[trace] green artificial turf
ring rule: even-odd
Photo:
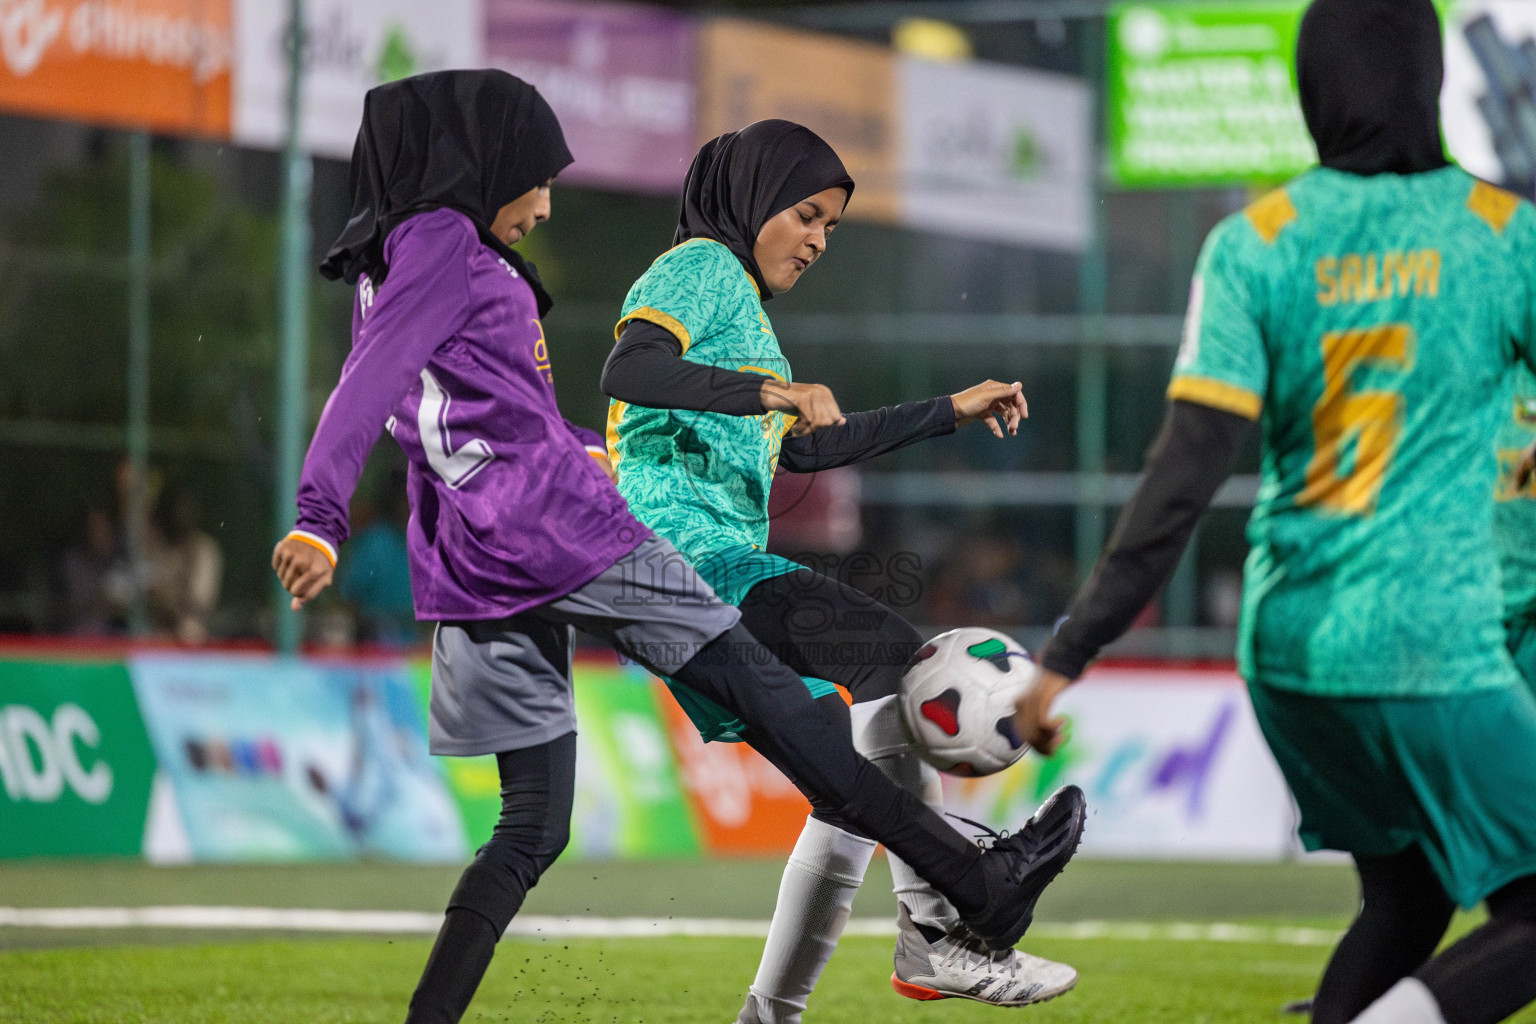
[[[192,1024],[196,1022],[399,1022],[428,947],[428,942],[346,939],[157,948],[129,947],[21,952],[0,956],[0,1021],[34,1024]],[[755,965],[759,945],[755,940],[665,939],[503,943],[465,1021],[509,1020],[545,1024],[720,1024],[733,1020]],[[1326,949],[1250,943],[1160,943],[1101,940],[1045,940],[1029,943],[1037,953],[1073,963],[1083,974],[1078,990],[1024,1012],[1038,1024],[1195,1024],[1199,1022],[1280,1021],[1278,1006],[1310,990],[1326,956]],[[897,997],[889,988],[890,944],[882,939],[845,938],[811,1003],[806,1020],[831,1024],[980,1023],[1003,1011],[959,1000],[921,1004]],[[1514,1018],[1521,1024],[1536,1023],[1536,1011]]]
[[[277,936],[247,931],[0,929],[0,1024],[95,1024],[99,1022],[399,1022],[430,946],[427,937]],[[756,967],[761,940],[663,938],[644,940],[507,940],[465,1020],[576,1024],[729,1024]],[[1078,991],[1021,1013],[1038,1023],[1284,1022],[1277,1007],[1312,990],[1329,949],[1264,942],[1147,941],[1054,938],[1041,934],[1024,942],[1031,952],[1072,963],[1083,973]],[[437,911],[451,889],[458,868],[368,864],[154,868],[129,861],[0,863],[0,906],[45,907],[192,904]],[[1072,865],[1041,902],[1039,921],[1219,921],[1343,928],[1356,899],[1351,871],[1335,866],[1082,862]],[[781,861],[559,863],[529,897],[528,913],[768,918]],[[883,938],[846,937],[811,1003],[806,1024],[981,1023],[1002,1011],[956,1000],[921,1005],[889,990],[891,943]],[[860,918],[885,917],[890,912],[889,874],[878,857],[854,913]],[[1514,1019],[1536,1024],[1536,1011]]]

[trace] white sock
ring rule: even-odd
[[[1353,1024],[1447,1024],[1439,1006],[1431,991],[1418,978],[1408,977],[1399,982],[1354,1019]]]
[[[917,796],[938,813],[943,814],[944,802],[939,773],[918,754],[901,720],[897,698],[893,696],[854,705],[850,708],[855,749],[903,789]],[[951,904],[901,859],[887,851],[887,857],[893,880],[893,889],[914,923],[946,931],[958,922],[959,916]]]
[[[798,1024],[810,994],[831,957],[850,914],[854,896],[862,881],[876,844],[809,816],[787,863],[759,969],[738,1020],[750,1024]]]

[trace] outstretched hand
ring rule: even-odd
[[[1041,667],[1035,682],[1016,702],[1014,725],[1017,735],[1044,756],[1051,756],[1060,745],[1064,737],[1065,717],[1052,714],[1052,704],[1072,681],[1061,675]]]
[[[272,564],[284,588],[292,595],[291,608],[295,611],[320,594],[333,581],[334,569],[326,555],[312,545],[293,537],[287,537],[275,546]]]
[[[1004,438],[1004,424],[1008,435],[1016,435],[1021,420],[1028,417],[1028,407],[1020,382],[1004,384],[991,379],[980,384],[950,396],[955,410],[957,426],[979,419],[984,420],[997,438]]]

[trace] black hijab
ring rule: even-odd
[[[483,242],[519,270],[534,289],[542,317],[551,304],[532,266],[489,232],[499,208],[552,178],[572,161],[556,116],[534,87],[500,70],[448,70],[414,76],[369,89],[351,163],[352,214],[349,222],[320,265],[322,275],[352,283],[366,270],[381,284],[386,271],[382,245],[390,232],[412,214],[445,207],[460,211],[474,223]]]
[[[1360,175],[1417,173],[1447,166],[1440,132],[1439,99],[1443,76],[1441,26],[1432,0],[1314,0],[1302,18],[1296,60],[1301,105],[1323,166]]]
[[[736,132],[726,133],[706,143],[695,157],[685,180],[682,208],[672,245],[700,236],[726,244],[756,282],[763,300],[773,297],[753,257],[754,244],[763,225],[775,215],[820,192],[833,187],[845,188],[850,198],[855,185],[837,155],[827,143],[809,129],[787,120],[759,120]]]

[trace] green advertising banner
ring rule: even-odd
[[[1117,186],[1136,188],[1278,183],[1316,163],[1316,153],[1304,123],[1297,96],[1293,51],[1305,0],[1256,0],[1246,3],[1172,2],[1120,4],[1112,10],[1107,22],[1107,124],[1110,176]]]
[[[121,664],[75,664],[47,661],[0,661],[0,858],[58,855],[141,855],[156,762],[125,666]]]
[[[595,858],[672,857],[697,855],[703,849],[680,781],[678,765],[658,703],[660,684],[637,668],[578,659],[573,670],[579,727],[577,773],[569,856]],[[495,757],[436,757],[457,802],[470,849],[487,841],[500,813],[500,784]],[[412,663],[411,674],[423,711],[427,708],[430,690],[430,663]]]

